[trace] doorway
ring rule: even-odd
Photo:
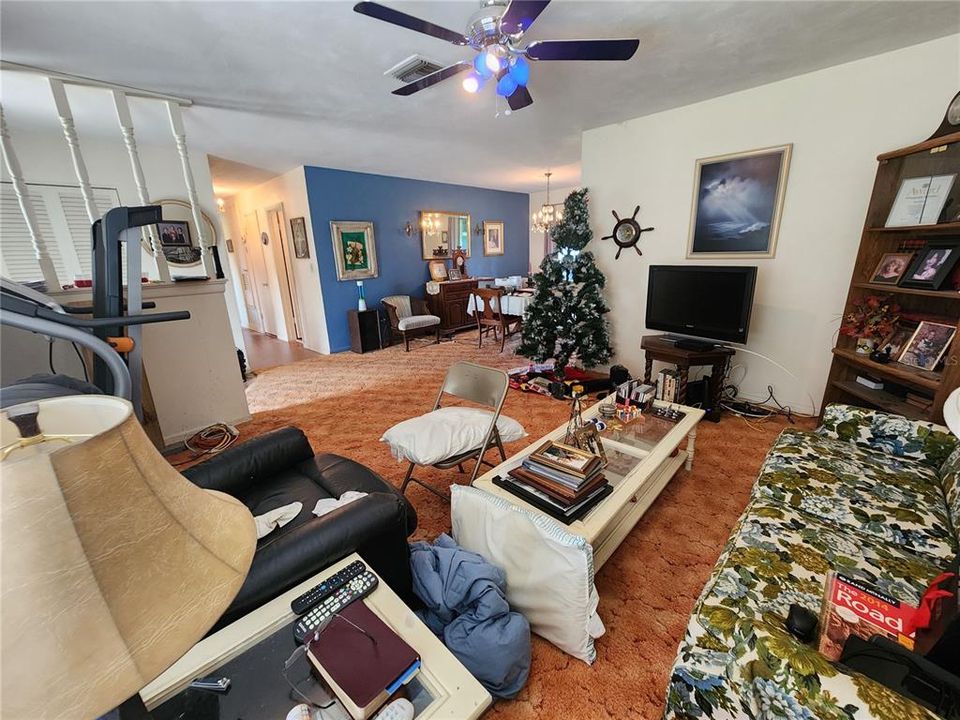
[[[252,278],[250,284],[253,289],[253,296],[259,321],[256,330],[277,337],[279,326],[270,278],[271,274],[268,266],[265,249],[269,244],[269,235],[265,232],[261,232],[259,219],[255,210],[244,215],[243,245]]]
[[[300,314],[300,308],[291,258],[291,251],[289,239],[289,234],[286,229],[282,204],[265,209],[268,229],[268,233],[272,240],[273,254],[276,268],[288,340],[302,341],[302,334],[299,320]]]

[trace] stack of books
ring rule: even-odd
[[[673,403],[677,401],[678,381],[678,374],[676,370],[670,369],[662,369],[658,375],[656,399],[666,402]]]
[[[598,455],[556,442],[547,441],[527,457],[521,465],[510,470],[507,477],[494,479],[494,482],[529,502],[550,515],[568,524],[582,517],[595,505],[613,490],[603,474],[604,462]]]

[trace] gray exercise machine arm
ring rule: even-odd
[[[129,369],[121,357],[110,345],[78,327],[36,316],[23,315],[13,312],[5,312],[1,320],[4,325],[55,338],[66,340],[87,348],[101,359],[108,368],[114,380],[114,394],[130,401],[132,387]]]

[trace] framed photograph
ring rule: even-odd
[[[896,360],[900,357],[907,344],[916,330],[917,326],[916,322],[908,322],[902,319],[895,325],[893,332],[876,347],[882,352],[889,348],[890,350],[890,358]]]
[[[156,224],[161,243],[162,247],[191,247],[192,245],[189,224],[185,221],[167,221]]]
[[[453,281],[458,280],[462,279],[461,271],[456,268],[451,268],[448,272],[448,279]]]
[[[501,221],[483,221],[483,248],[485,256],[495,256],[504,254],[504,223]]]
[[[309,246],[306,229],[305,219],[304,216],[290,219],[291,231],[291,235],[296,258],[301,259],[305,259],[310,257]]]
[[[871,277],[870,282],[874,284],[885,284],[896,285],[907,270],[913,255],[912,251],[902,253],[885,253],[876,267]]]
[[[792,144],[697,160],[695,174],[687,257],[774,258],[792,149]]]
[[[927,321],[921,321],[903,351],[899,359],[900,363],[930,371],[934,370],[952,342],[956,330],[956,326]]]
[[[958,259],[960,259],[960,241],[953,241],[930,242],[926,247],[916,252],[912,265],[902,278],[899,284],[905,287],[913,287],[925,289],[937,290],[949,276]]]
[[[431,280],[438,282],[443,281],[448,279],[448,271],[446,263],[444,260],[431,260],[428,264]]]
[[[230,253],[234,253],[235,251],[233,242],[231,238],[227,238],[226,241],[226,247],[228,252]]]
[[[338,281],[374,278],[378,276],[378,268],[373,223],[364,221],[330,221],[330,227]]]

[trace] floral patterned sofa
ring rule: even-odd
[[[813,432],[788,429],[782,433],[767,456],[748,503],[695,606],[675,662],[667,693],[666,718],[771,718],[843,720],[920,720],[934,715],[864,676],[846,673],[824,659],[813,647],[799,642],[783,629],[789,606],[795,602],[819,614],[827,570],[836,569],[871,582],[888,593],[914,603],[931,580],[947,566],[957,552],[960,527],[960,446],[945,427],[845,405],[827,407],[822,426]]]

